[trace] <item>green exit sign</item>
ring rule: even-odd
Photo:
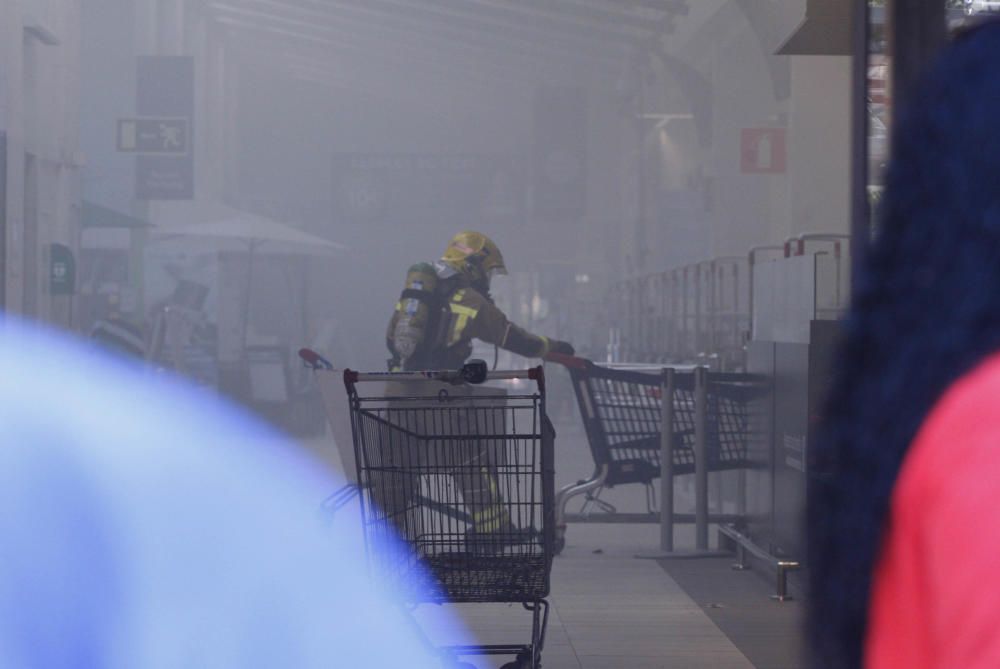
[[[189,126],[187,118],[134,118],[117,120],[117,151],[127,153],[174,155],[183,155],[189,152]]]
[[[70,295],[75,292],[76,262],[71,249],[63,244],[54,243],[50,247],[49,288],[52,295]]]

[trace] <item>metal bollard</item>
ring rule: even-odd
[[[673,454],[675,445],[674,428],[675,418],[674,395],[676,388],[676,369],[663,368],[660,385],[662,394],[661,413],[661,424],[660,545],[658,550],[638,552],[635,557],[643,559],[696,558],[722,555],[716,551],[708,551],[708,512],[707,409],[707,368],[700,367],[695,370],[695,409],[696,511],[695,515],[696,533],[696,546],[694,550],[674,551],[673,530],[675,524],[674,503],[674,467]]]
[[[746,551],[742,543],[738,542],[735,542],[736,550],[736,562],[732,565],[732,569],[739,571],[744,571],[750,569],[746,559]]]
[[[789,601],[793,598],[788,594],[787,587],[787,575],[788,571],[800,569],[800,563],[793,561],[783,561],[779,560],[776,564],[776,594],[772,595],[772,599],[781,602]]]
[[[661,374],[661,451],[660,455],[661,469],[660,549],[668,553],[673,551],[674,509],[673,443],[674,411],[673,403],[675,384],[675,370],[671,368],[664,368]]]
[[[695,373],[695,516],[696,550],[705,552],[708,548],[708,467],[707,454],[707,402],[708,370],[704,367],[696,367]]]

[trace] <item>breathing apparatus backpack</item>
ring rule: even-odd
[[[432,333],[437,326],[441,307],[437,292],[439,277],[435,267],[428,263],[419,263],[409,267],[405,285],[389,325],[387,336],[387,346],[394,356],[389,362],[390,369],[407,369],[408,365],[417,362],[425,350]]]

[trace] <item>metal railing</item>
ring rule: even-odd
[[[636,362],[704,364],[717,371],[741,371],[744,366],[745,345],[752,331],[754,308],[754,269],[759,263],[812,254],[823,260],[820,264],[829,275],[817,281],[816,317],[821,319],[838,318],[845,307],[849,293],[849,236],[841,234],[805,233],[785,240],[784,244],[753,246],[744,257],[721,257],[636,277],[613,284],[608,295],[608,311],[614,324],[609,331],[608,362],[627,360]]]
[[[609,361],[625,359],[638,362],[661,363],[702,363],[721,370],[738,369],[741,363],[744,336],[749,318],[749,268],[746,258],[722,257],[631,279],[612,285],[609,301],[616,326],[609,335]]]

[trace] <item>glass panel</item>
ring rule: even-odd
[[[874,229],[878,218],[878,207],[882,193],[885,168],[889,153],[889,129],[891,102],[891,74],[887,22],[887,10],[882,0],[870,0],[869,19],[867,101],[868,117],[868,191],[872,224]]]
[[[1000,0],[949,0],[949,9],[959,10],[963,14],[967,16],[972,16],[985,13],[1000,12]]]

